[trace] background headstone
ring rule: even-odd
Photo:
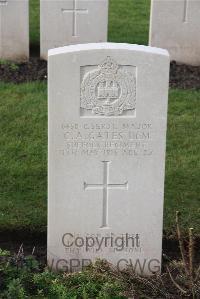
[[[17,61],[23,61],[29,58],[29,0],[0,0],[0,59],[5,59]]]
[[[53,0],[40,0],[40,36],[41,58],[47,59],[48,50],[54,48],[72,44],[95,42],[103,42],[107,41],[108,13],[108,0],[59,0],[61,1]]]
[[[169,57],[167,51],[149,47],[124,44],[101,43],[71,46],[49,50],[49,145],[48,218],[48,264],[55,269],[78,270],[89,261],[98,258],[105,258],[121,269],[131,264],[139,274],[149,274],[153,271],[159,271],[161,262],[164,183],[165,148],[166,134],[169,64]]]
[[[200,65],[200,41],[199,37],[200,27],[200,0],[152,0],[150,28],[150,39],[149,43],[151,47],[152,46],[164,48],[169,51],[171,60],[174,60],[178,62],[193,65]]]

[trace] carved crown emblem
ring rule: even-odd
[[[103,61],[103,63],[99,65],[99,67],[101,70],[101,72],[107,74],[112,73],[116,73],[119,67],[117,63],[109,56]]]
[[[81,85],[81,108],[88,110],[91,110],[93,114],[105,116],[119,115],[123,114],[123,111],[130,110],[134,110],[136,103],[136,79],[134,74],[116,63],[109,55],[97,68],[93,70],[86,73],[83,78]]]

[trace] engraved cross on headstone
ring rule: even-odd
[[[87,14],[88,13],[88,9],[78,9],[77,6],[77,0],[73,0],[73,8],[71,9],[64,9],[63,7],[62,12],[65,13],[72,13],[73,18],[72,31],[72,36],[75,37],[77,36],[77,16],[79,12],[79,14],[83,13]]]
[[[184,0],[184,10],[183,19],[183,23],[187,23],[188,19],[188,12],[189,0]]]
[[[103,190],[103,209],[102,220],[102,224],[101,228],[107,228],[108,226],[108,204],[109,190],[112,189],[124,190],[128,190],[128,181],[122,184],[110,184],[109,181],[109,164],[112,162],[108,161],[102,161],[103,165],[103,183],[101,184],[88,184],[84,182],[84,190]]]
[[[8,0],[0,0],[0,5],[6,5],[8,2]]]

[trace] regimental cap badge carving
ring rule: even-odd
[[[109,116],[115,116],[122,115],[124,111],[129,110],[135,110],[136,100],[136,79],[134,71],[129,71],[135,68],[133,67],[126,68],[125,66],[118,65],[116,61],[109,56],[95,69],[90,71],[85,74],[81,83],[81,108],[88,110],[91,110],[94,115]]]

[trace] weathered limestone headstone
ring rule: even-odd
[[[108,0],[40,0],[40,36],[41,58],[47,59],[48,50],[54,48],[74,44],[96,42],[103,42],[107,41],[108,13]]]
[[[152,0],[150,30],[150,39],[149,44],[152,46],[165,48],[169,51],[171,60],[174,60],[178,62],[193,65],[200,65],[200,41],[199,37],[200,27],[200,0]]]
[[[0,59],[5,59],[17,61],[17,60],[21,61],[29,59],[29,0],[0,0]]]
[[[48,221],[48,263],[51,268],[72,271],[80,270],[83,266],[97,258],[104,258],[121,269],[129,265],[141,274],[149,274],[160,270],[161,260],[163,207],[165,152],[168,88],[169,58],[166,50],[142,46],[124,44],[100,43],[71,46],[55,49],[49,51],[49,162]]]

